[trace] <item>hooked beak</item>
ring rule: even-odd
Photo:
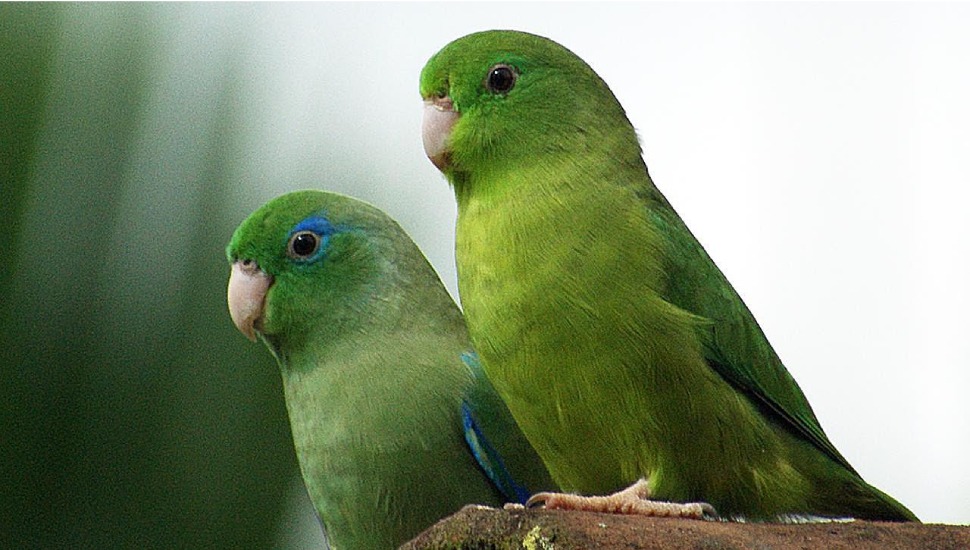
[[[423,145],[427,156],[438,169],[443,171],[449,164],[449,158],[448,141],[452,127],[459,117],[459,113],[454,110],[454,104],[449,96],[425,99],[424,104],[424,112],[422,128]]]
[[[231,317],[236,327],[248,338],[252,341],[256,341],[256,331],[263,318],[265,296],[273,281],[272,277],[261,270],[256,262],[249,260],[237,260],[232,266],[228,286],[228,306]]]

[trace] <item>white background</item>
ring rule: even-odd
[[[244,51],[242,98],[247,129],[238,162],[238,203],[252,209],[273,196],[296,188],[317,187],[349,193],[386,209],[414,236],[452,292],[456,291],[453,248],[455,206],[449,187],[423,154],[420,137],[421,103],[416,86],[423,63],[448,41],[474,31],[496,28],[522,29],[555,39],[585,59],[611,86],[640,134],[651,175],[752,309],[776,349],[806,393],[831,440],[868,481],[892,494],[926,521],[970,523],[970,372],[970,290],[970,218],[966,213],[970,167],[970,4],[891,4],[871,3],[421,4],[235,5],[231,17],[198,19],[199,10],[175,26],[182,35],[221,36],[225,47]]]

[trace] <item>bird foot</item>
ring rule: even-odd
[[[702,502],[690,503],[683,503],[649,500],[650,491],[646,480],[641,479],[629,487],[608,496],[584,496],[564,493],[542,492],[534,495],[525,503],[527,508],[542,506],[547,509],[589,511],[605,513],[640,515],[656,517],[680,517],[694,519],[714,519],[718,517],[716,510],[710,504]]]

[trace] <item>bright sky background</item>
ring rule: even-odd
[[[421,102],[417,92],[418,73],[427,59],[450,40],[481,29],[514,28],[548,36],[579,54],[608,82],[640,134],[651,175],[743,297],[810,400],[832,441],[867,480],[898,498],[926,521],[970,523],[970,336],[970,217],[967,213],[970,176],[970,4],[960,3],[689,3],[553,4],[272,4],[199,7],[174,25],[173,57],[189,54],[177,45],[207,37],[221,44],[189,79],[204,82],[206,71],[234,71],[242,75],[246,133],[239,156],[237,201],[251,209],[281,192],[307,186],[344,192],[377,204],[403,223],[456,295],[453,247],[455,207],[449,187],[423,154],[420,136]],[[229,51],[245,52],[243,65],[226,68],[212,62]]]

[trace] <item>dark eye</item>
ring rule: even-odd
[[[491,67],[488,73],[486,80],[486,86],[489,91],[494,93],[501,94],[509,92],[515,85],[517,74],[510,66],[502,64]]]
[[[287,254],[294,259],[308,259],[316,253],[320,246],[321,239],[315,232],[305,230],[297,232],[291,236],[287,246]]]

